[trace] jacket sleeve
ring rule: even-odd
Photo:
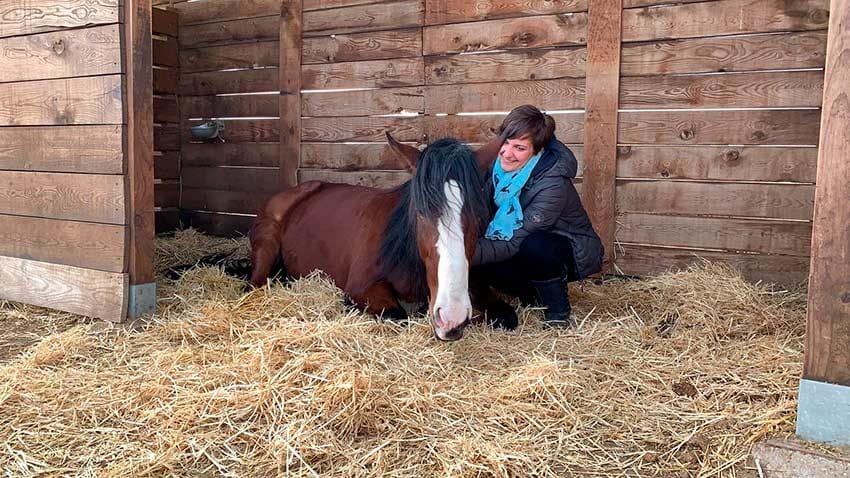
[[[523,210],[523,226],[515,231],[512,239],[507,241],[499,240],[492,240],[482,236],[478,241],[472,261],[473,266],[503,261],[508,259],[517,253],[524,239],[533,233],[547,230],[553,226],[561,214],[567,201],[566,178],[559,178],[547,185],[537,193]]]

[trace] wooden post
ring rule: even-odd
[[[850,0],[832,0],[831,4],[820,135],[811,259],[805,362],[799,397],[797,432],[804,438],[830,443],[850,445],[850,209],[847,204],[850,194],[850,163],[846,154],[850,146],[850,95],[846,86],[850,83]]]
[[[125,0],[124,5],[124,69],[126,77],[125,100],[126,139],[125,156],[129,197],[129,269],[130,283],[128,316],[134,318],[155,311],[156,298],[154,262],[155,247],[153,113],[152,109],[153,99],[151,10],[151,0]]]
[[[280,61],[279,66],[280,88],[280,180],[282,187],[286,188],[294,186],[297,181],[297,169],[300,162],[301,122],[301,53],[302,31],[302,0],[283,0],[281,4],[280,47]]]
[[[584,154],[585,162],[582,186],[582,198],[594,227],[601,238],[605,248],[604,271],[609,271],[614,247],[617,137],[619,94],[621,34],[622,28],[622,0],[589,0],[586,84],[586,112]]]

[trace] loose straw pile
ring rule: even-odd
[[[0,367],[0,465],[11,476],[252,476],[427,477],[648,476],[673,477],[744,476],[746,459],[753,445],[765,438],[792,434],[802,355],[805,297],[801,292],[779,291],[746,282],[730,268],[706,263],[688,270],[645,280],[614,280],[598,285],[571,286],[571,297],[581,325],[576,331],[550,331],[540,327],[540,309],[522,309],[520,329],[512,333],[470,326],[461,342],[435,342],[424,319],[399,327],[344,308],[341,292],[319,275],[243,294],[244,283],[213,267],[194,267],[173,283],[162,278],[160,312],[147,327],[132,332],[121,326],[99,333],[87,322],[48,337]],[[178,244],[162,242],[160,270],[187,257]],[[210,247],[193,233],[189,249]],[[244,241],[221,245],[245,252]],[[2,321],[16,306],[6,305],[0,311]]]

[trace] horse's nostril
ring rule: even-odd
[[[445,321],[441,318],[440,308],[436,308],[434,312],[434,322],[436,327],[442,329],[446,327]]]

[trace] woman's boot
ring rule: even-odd
[[[544,318],[544,325],[555,327],[576,327],[575,319],[571,315],[571,309],[567,289],[567,283],[565,278],[556,278],[543,281],[532,281],[542,305],[546,307]]]

